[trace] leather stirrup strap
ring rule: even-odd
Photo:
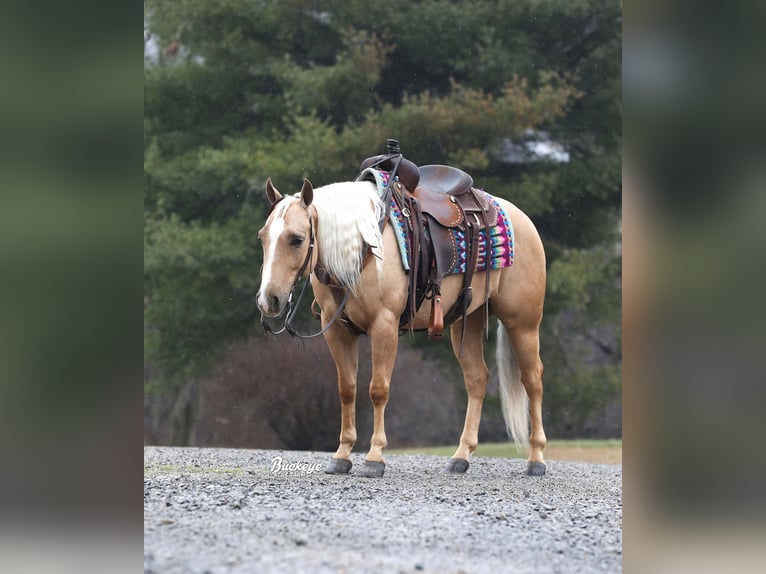
[[[469,236],[467,244],[469,250],[466,271],[464,275],[464,281],[462,297],[462,315],[461,336],[459,356],[462,356],[463,345],[467,319],[468,309],[472,303],[473,295],[471,283],[478,258],[478,246],[479,232],[474,226],[469,224],[467,227],[467,232]]]
[[[483,228],[485,235],[485,240],[484,245],[485,251],[484,255],[485,281],[483,310],[484,314],[483,325],[483,330],[486,338],[488,339],[489,305],[490,278],[492,255],[492,243],[490,225],[487,216],[487,212],[481,208],[481,204],[477,196],[480,191],[471,187],[470,195],[473,202],[478,208],[478,215],[479,223]]]

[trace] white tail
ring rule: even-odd
[[[496,358],[498,368],[501,402],[503,414],[507,429],[517,447],[522,448],[528,446],[529,436],[529,402],[527,393],[521,381],[521,374],[518,364],[516,354],[509,336],[503,324],[498,322]]]

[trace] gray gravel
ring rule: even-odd
[[[621,571],[622,523],[621,466],[549,461],[547,476],[538,478],[524,476],[525,460],[476,457],[465,476],[443,473],[446,457],[388,455],[385,477],[371,480],[352,474],[333,477],[306,467],[327,462],[330,453],[287,451],[145,447],[144,454],[144,572],[195,574],[193,573],[308,572],[326,573],[355,572],[553,573]],[[276,457],[303,468],[272,472],[272,461]],[[353,454],[354,467],[361,466],[364,454]]]

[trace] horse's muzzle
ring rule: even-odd
[[[284,307],[283,299],[277,295],[261,293],[259,292],[257,299],[257,305],[262,314],[267,317],[275,317],[280,315]]]

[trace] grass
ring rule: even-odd
[[[621,450],[622,446],[621,438],[593,440],[549,440],[545,449],[560,451],[570,449],[606,449],[610,451]],[[513,443],[480,443],[474,455],[481,456],[507,458],[527,458],[526,448],[521,451],[516,448]],[[452,456],[457,445],[435,447],[416,447],[405,449],[387,449],[387,452],[394,454],[428,454],[440,456]]]

